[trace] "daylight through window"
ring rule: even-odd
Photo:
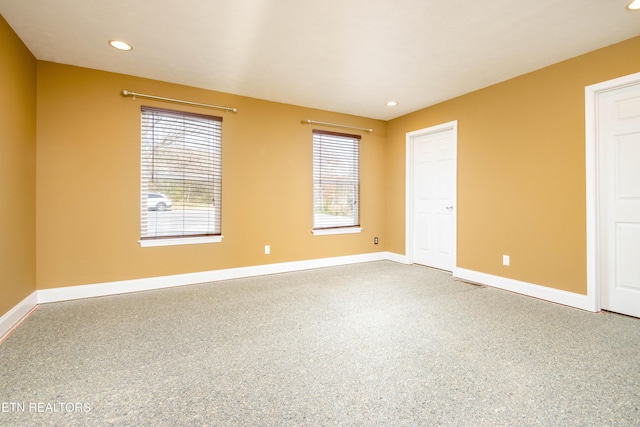
[[[223,118],[142,106],[141,111],[141,239],[178,238],[221,235],[221,130]]]
[[[360,136],[315,130],[313,130],[313,170],[314,192],[314,230],[359,226],[359,146]]]

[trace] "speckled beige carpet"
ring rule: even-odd
[[[384,261],[130,294],[42,305],[0,345],[0,425],[17,426],[61,425],[192,426],[416,426],[420,425],[527,426],[640,425],[640,320],[610,313],[589,313],[490,288],[454,281],[448,274],[418,266],[408,266]]]

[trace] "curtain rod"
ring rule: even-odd
[[[131,96],[135,99],[137,97],[164,101],[177,103],[197,106],[215,109],[223,110],[229,112],[237,113],[237,108],[217,106],[213,105],[181,100],[150,95],[142,94],[123,90],[122,93],[123,96]]]
[[[369,128],[362,128],[344,125],[330,123],[311,120],[310,119],[302,122],[302,123],[311,125],[312,124],[328,126],[341,128],[357,130],[363,131],[371,133],[373,132],[373,129]]]

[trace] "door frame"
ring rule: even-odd
[[[408,264],[413,264],[413,234],[414,230],[413,199],[414,194],[413,181],[414,176],[413,165],[414,156],[413,147],[414,140],[419,137],[449,130],[453,132],[453,154],[454,176],[453,189],[454,195],[453,226],[453,236],[452,249],[454,260],[453,275],[456,276],[457,262],[457,213],[458,209],[457,196],[457,157],[458,131],[457,120],[406,133],[406,184],[405,207],[405,248],[406,260]]]
[[[598,164],[598,97],[601,93],[634,85],[640,84],[640,72],[585,87],[585,124],[586,190],[586,203],[587,285],[587,309],[596,312],[601,310],[601,301],[602,287],[599,276],[599,264],[601,249],[598,235],[599,229],[598,212],[599,204],[598,181],[599,183]]]

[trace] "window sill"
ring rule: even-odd
[[[214,243],[218,243],[222,241],[223,236],[203,236],[199,237],[193,237],[171,238],[150,239],[140,240],[138,241],[141,247],[175,246],[176,245],[201,244]]]
[[[318,229],[313,229],[313,236],[326,235],[349,234],[361,233],[362,229],[361,227],[346,227],[342,228]]]

